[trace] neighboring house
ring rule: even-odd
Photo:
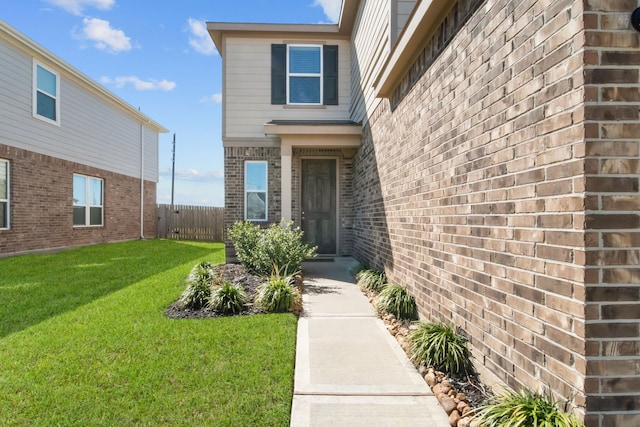
[[[0,20],[0,257],[5,255],[156,236],[156,185],[158,178],[158,134],[168,131],[65,62]]]
[[[584,416],[587,426],[640,425],[640,54],[640,34],[633,30],[628,18],[640,2],[616,0],[497,1],[467,0],[450,1],[344,0],[338,25],[297,25],[208,23],[209,32],[223,58],[223,141],[225,152],[226,226],[242,218],[267,224],[291,218],[325,254],[350,255],[375,268],[384,268],[391,282],[406,285],[416,298],[423,318],[454,323],[469,335],[476,364],[485,381],[497,380],[511,386],[550,387],[558,399],[565,399]],[[227,241],[227,256],[235,254]]]

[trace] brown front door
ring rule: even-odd
[[[312,245],[318,245],[318,254],[336,254],[337,250],[336,243],[336,203],[336,159],[302,159],[302,177],[301,194],[302,208],[301,223],[306,241]]]

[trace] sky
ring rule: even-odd
[[[171,203],[172,143],[174,133],[176,140],[174,203],[183,205],[224,206],[224,165],[221,129],[222,70],[220,57],[206,30],[206,22],[323,23],[335,23],[338,19],[342,0],[2,0],[0,4],[0,19],[99,83],[170,131],[159,136],[159,180],[157,188],[157,203]]]

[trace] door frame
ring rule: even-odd
[[[302,166],[303,160],[335,160],[336,164],[336,186],[335,193],[336,201],[335,205],[336,213],[335,211],[336,219],[336,253],[332,254],[322,254],[319,256],[337,256],[340,252],[340,226],[341,222],[340,213],[340,156],[323,156],[319,155],[315,156],[311,155],[312,156],[300,156],[298,159],[299,170],[298,183],[298,204],[299,208],[297,214],[300,225],[302,226],[302,179],[303,173]]]

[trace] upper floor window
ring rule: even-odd
[[[33,106],[33,113],[34,117],[59,125],[59,78],[58,74],[48,69],[42,65],[34,61],[34,71],[33,79],[34,83]]]
[[[9,215],[10,211],[9,200],[9,162],[6,160],[0,159],[0,229],[9,229]]]
[[[288,45],[288,64],[287,69],[288,73],[287,82],[288,104],[321,104],[322,94],[322,65],[321,46],[310,46]]]
[[[245,219],[252,221],[267,221],[268,191],[268,166],[266,161],[245,161]]]
[[[79,175],[73,175],[73,226],[103,226],[103,181],[102,179]]]
[[[272,51],[271,72],[271,104],[312,105],[338,105],[338,45],[296,45],[274,44],[270,46]]]

